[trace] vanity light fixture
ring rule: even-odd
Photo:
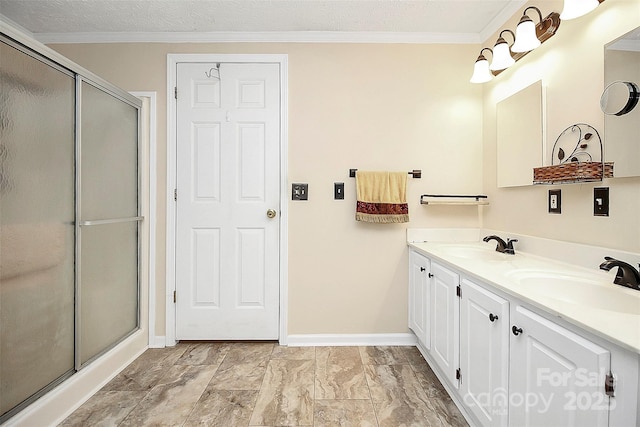
[[[541,24],[543,20],[541,12],[536,6],[530,6],[525,9],[521,18],[516,28],[515,34],[515,42],[511,48],[512,52],[516,53],[527,52],[539,47],[541,43],[536,34],[536,26],[531,18],[527,15],[527,11],[531,9],[535,10],[538,14]]]
[[[511,55],[510,48],[506,41],[502,36],[503,33],[508,32],[513,36],[515,43],[515,34],[510,29],[505,29],[500,32],[499,37],[496,42],[493,49],[493,59],[491,64],[489,68],[493,71],[503,70],[507,68],[515,63],[515,61]]]
[[[590,12],[596,8],[603,0],[564,0],[564,5],[562,13],[560,15],[560,19],[565,20],[569,20],[577,18],[582,16]]]
[[[487,50],[493,54],[493,51],[489,48],[483,48],[480,53],[475,63],[474,67],[474,71],[472,76],[470,80],[471,83],[482,83],[490,81],[494,77],[489,68],[489,63],[485,56],[483,55],[483,51]]]
[[[535,7],[531,6],[526,8],[516,30],[516,34],[507,29],[501,31],[493,50],[487,48],[483,48],[475,64],[471,83],[484,83],[489,81],[524,56],[530,51],[552,37],[557,31],[561,22],[559,13],[553,12],[541,19],[539,23],[534,25],[532,19],[526,15],[529,9],[535,9],[541,18],[540,10]],[[510,50],[506,40],[501,36],[505,32],[510,32],[514,39],[514,42]],[[493,55],[493,60],[490,66],[482,53],[485,49],[491,51]],[[489,69],[489,73],[484,72],[487,64]],[[525,35],[523,39],[523,31]]]

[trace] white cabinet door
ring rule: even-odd
[[[430,308],[431,314],[431,356],[454,387],[458,388],[459,383],[456,374],[459,364],[459,299],[457,295],[457,289],[459,282],[458,274],[432,261],[431,265],[432,281],[431,285],[433,298]]]
[[[504,299],[465,279],[461,279],[460,320],[460,367],[461,371],[460,392],[466,405],[484,426],[508,426],[508,377],[509,355],[509,302]]]
[[[509,424],[513,426],[544,426],[583,427],[608,426],[609,398],[604,392],[604,379],[610,368],[610,352],[574,333],[518,305],[511,311],[511,340],[510,349]]]
[[[429,259],[414,251],[410,251],[410,266],[409,289],[409,327],[416,335],[421,344],[429,351],[431,347],[431,338],[428,314],[429,314],[428,307],[431,301],[431,282],[429,277],[430,273],[429,263]]]

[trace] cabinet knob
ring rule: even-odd
[[[492,323],[493,322],[499,318],[498,315],[493,315],[495,314],[491,313],[489,315],[489,319]]]
[[[435,276],[431,273],[428,273],[428,277],[431,278]]]
[[[515,325],[513,326],[512,327],[512,333],[516,336],[517,336],[523,332],[523,330]]]
[[[427,269],[424,267],[420,267],[420,271],[423,272]]]

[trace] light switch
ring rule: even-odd
[[[609,187],[595,187],[594,190],[594,216],[609,216]]]
[[[344,199],[344,183],[342,182],[338,182],[334,183],[334,199],[336,200],[340,200]]]

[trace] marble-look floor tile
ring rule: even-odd
[[[380,427],[445,427],[447,426],[438,415],[431,407],[419,404],[411,403],[404,403],[396,401],[382,401],[373,404]]]
[[[169,368],[179,359],[187,347],[183,345],[178,345],[174,347],[168,347],[160,349],[148,349],[105,386],[101,391],[123,391],[148,390],[155,386],[166,373]]]
[[[125,419],[120,425],[125,426],[170,426],[181,425],[187,418],[203,393],[216,370],[215,366],[192,366],[176,365],[170,368],[159,384],[154,387],[140,403]]]
[[[177,365],[209,365],[218,366],[221,364],[229,349],[229,343],[221,343],[213,342],[211,343],[189,343],[181,357],[176,362]]]
[[[273,350],[274,344],[270,343],[239,343],[233,345],[227,353],[222,363],[218,368],[211,382],[211,387],[220,390],[259,390],[262,384],[264,376],[270,356]]]
[[[402,350],[409,364],[419,366],[427,363],[426,361],[420,352],[417,347],[406,346],[408,347],[402,347]]]
[[[360,347],[359,349],[362,359],[362,363],[366,365],[386,365],[407,364],[409,363],[402,348],[403,347],[387,346],[376,346],[372,347]]]
[[[95,427],[117,426],[147,394],[147,391],[99,391],[75,411],[58,426],[63,427],[72,427],[97,426]]]
[[[311,426],[313,422],[314,376],[315,362],[311,360],[280,360],[276,359],[269,362],[262,387],[259,394],[249,425],[254,426]]]
[[[314,427],[378,427],[378,425],[373,406],[370,400],[316,400],[314,411]]]
[[[247,426],[256,402],[258,391],[252,390],[216,390],[209,387],[204,392],[183,427],[205,426],[216,427]]]
[[[412,364],[411,366],[419,382],[429,397],[438,398],[442,396],[448,396],[446,391],[426,361],[421,364]]]
[[[443,421],[444,425],[454,427],[468,427],[466,420],[449,395],[446,392],[439,395],[437,399],[432,399],[431,402],[439,417]]]
[[[316,347],[289,347],[285,346],[275,345],[275,346],[271,355],[271,359],[278,359],[301,360],[311,360],[315,359],[315,355]]]
[[[315,399],[370,399],[369,390],[364,373],[361,357],[357,347],[317,347],[316,354]]]
[[[410,365],[365,365],[365,371],[378,421],[381,426],[441,426],[442,422],[431,402],[429,397],[420,384]]]

